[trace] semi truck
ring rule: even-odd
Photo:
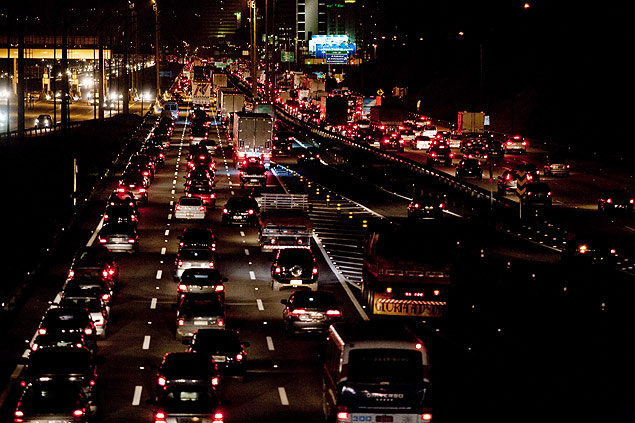
[[[217,109],[222,119],[226,121],[230,120],[234,113],[241,112],[245,105],[245,98],[244,94],[237,90],[229,88],[221,88],[218,92],[218,96]]]
[[[224,88],[228,86],[228,84],[227,75],[223,73],[216,73],[216,71],[213,75],[213,80],[212,80],[214,88]]]
[[[379,106],[372,106],[370,109],[370,124],[371,128],[387,133],[390,131],[396,131],[405,119],[406,114],[403,108],[399,105],[383,105]]]
[[[234,161],[237,169],[240,169],[245,161],[250,158],[257,158],[262,161],[267,169],[270,164],[272,146],[273,126],[273,119],[269,115],[261,113],[238,112],[234,114],[232,137],[234,152]]]
[[[269,251],[288,248],[310,248],[310,244],[313,233],[313,225],[308,215],[309,205],[308,194],[287,194],[263,193],[260,205],[259,228],[259,236],[261,251]]]
[[[458,117],[457,126],[459,134],[482,134],[484,131],[484,112],[476,112],[458,111]]]
[[[455,241],[453,246],[451,237],[437,221],[430,225],[381,223],[368,230],[365,238],[363,250],[363,265],[362,298],[370,312],[375,315],[409,316],[413,317],[432,318],[442,317],[445,313],[448,300],[451,294],[451,267],[454,255]]]

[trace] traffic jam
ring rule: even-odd
[[[217,423],[273,419],[285,406],[303,421],[395,423],[453,422],[451,383],[442,379],[458,357],[471,349],[456,346],[473,335],[456,330],[456,322],[470,320],[471,313],[502,293],[483,293],[465,283],[489,278],[501,280],[517,271],[510,257],[526,248],[527,239],[505,240],[499,249],[490,246],[501,242],[470,223],[442,189],[419,189],[404,197],[378,185],[371,189],[401,198],[371,210],[379,195],[366,206],[313,180],[327,177],[345,152],[334,146],[333,137],[343,137],[354,144],[373,148],[374,154],[394,154],[491,192],[492,198],[507,198],[542,216],[564,200],[559,181],[580,173],[562,153],[535,154],[530,141],[521,136],[487,132],[482,112],[459,112],[457,125],[449,125],[387,105],[364,110],[363,98],[343,89],[311,101],[313,79],[305,75],[287,75],[274,103],[254,100],[240,66],[228,73],[195,59],[177,77],[162,108],[146,117],[147,131],[107,191],[98,223],[87,242],[75,252],[62,286],[28,342],[16,374],[10,419],[15,423],[42,422],[144,421],[158,423]],[[573,236],[547,259],[582,269],[609,266],[612,272],[623,257],[609,241]],[[596,195],[593,206],[597,213],[631,219],[634,201],[629,190],[613,186]],[[345,185],[355,177],[335,173],[331,179]],[[358,160],[375,173],[382,167],[364,157]],[[300,125],[330,134],[322,141]],[[360,276],[354,281],[344,276],[344,268]],[[283,364],[282,356],[292,357],[295,364]],[[389,206],[398,216],[386,217]],[[338,244],[344,253],[333,257]]]

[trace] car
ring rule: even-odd
[[[64,284],[62,289],[70,291],[81,292],[87,295],[100,298],[104,302],[105,306],[110,307],[115,285],[113,281],[100,275],[80,275],[67,279]]]
[[[219,375],[224,376],[237,377],[243,379],[246,373],[247,363],[247,355],[244,349],[250,346],[250,342],[241,341],[239,333],[237,330],[198,329],[194,334],[188,349],[189,352],[206,354],[211,356],[216,364]]]
[[[202,141],[208,139],[208,130],[204,125],[200,124],[193,124],[190,128],[190,133],[189,137],[190,141],[190,145],[194,145],[198,144]]]
[[[108,205],[103,216],[104,221],[104,225],[127,223],[137,227],[138,216],[136,208],[132,206],[125,204],[117,204],[113,205]]]
[[[222,301],[224,301],[225,295],[225,289],[224,284],[228,279],[221,276],[217,269],[188,268],[181,275],[177,288],[177,300],[187,293],[195,293],[206,294],[213,293],[217,294]]]
[[[223,303],[217,293],[209,294],[185,293],[181,298],[177,306],[176,321],[176,339],[182,342],[191,339],[196,331],[201,328],[211,328],[220,330],[225,328],[225,312]]]
[[[185,185],[184,191],[187,197],[200,198],[205,206],[214,209],[216,200],[216,194],[214,189],[212,185],[208,183],[204,183],[200,184],[196,183],[190,183]]]
[[[468,176],[472,176],[478,179],[482,179],[483,172],[480,161],[474,158],[464,158],[459,161],[456,168],[455,176],[458,178]]]
[[[214,389],[202,386],[189,386],[187,387],[173,387],[165,389],[157,400],[151,402],[155,403],[154,418],[154,423],[183,423],[187,422],[216,423],[224,423],[224,414],[220,408],[220,402]]]
[[[569,176],[570,172],[570,165],[567,159],[562,155],[551,155],[547,155],[543,168],[543,172],[545,176]]]
[[[136,201],[141,204],[146,205],[148,204],[148,192],[146,183],[143,175],[136,173],[125,173],[122,177],[119,182],[119,186],[117,189],[118,192],[132,192],[133,195]]]
[[[72,278],[84,276],[99,277],[106,279],[114,286],[118,282],[119,272],[119,267],[115,258],[107,249],[101,246],[93,246],[89,247],[82,247],[75,254],[68,273],[68,277]]]
[[[203,169],[207,169],[214,172],[216,166],[214,158],[206,150],[205,153],[196,154],[191,156],[187,163],[188,169],[193,169],[198,168]]]
[[[442,163],[446,166],[451,166],[454,155],[449,147],[443,144],[439,144],[437,145],[433,145],[428,149],[427,154],[427,166],[432,166],[436,163]]]
[[[627,189],[613,189],[602,192],[598,199],[598,212],[624,212],[632,215],[635,201]]]
[[[242,168],[239,173],[240,180],[241,184],[241,188],[245,188],[245,186],[266,186],[267,180],[266,168],[265,168],[264,164],[260,161],[255,162],[251,161],[245,161]]]
[[[87,310],[74,307],[50,307],[43,316],[37,330],[38,335],[65,333],[80,333],[84,336],[87,347],[91,350],[96,344],[96,330],[95,325],[90,316]]]
[[[224,206],[222,212],[222,224],[229,224],[236,223],[243,224],[256,225],[258,221],[259,207],[257,201],[251,197],[245,197],[231,196]]]
[[[498,141],[494,139],[488,139],[485,145],[486,149],[487,152],[490,157],[495,157],[500,158],[504,157],[504,148],[502,142]]]
[[[522,173],[520,172],[525,172],[526,176],[527,183],[536,182],[540,182],[540,171],[536,165],[529,163],[523,163],[518,165],[517,165],[515,169],[517,174]]]
[[[435,138],[437,134],[438,130],[436,126],[430,124],[426,124],[421,127],[420,135],[429,137],[430,138]]]
[[[99,244],[105,247],[111,252],[123,252],[136,253],[139,249],[139,237],[136,229],[136,225],[129,223],[115,223],[103,226],[98,235]]]
[[[565,244],[561,254],[561,262],[566,265],[595,264],[602,264],[611,266],[615,264],[617,260],[617,251],[613,242],[605,237],[573,236]]]
[[[213,185],[215,176],[214,172],[204,168],[196,168],[187,172],[185,178],[186,184],[204,184]]]
[[[20,384],[25,388],[29,383],[48,382],[76,383],[89,400],[94,400],[94,391],[97,380],[97,370],[96,361],[88,348],[50,347],[36,350],[30,353],[21,376],[21,380]]]
[[[141,154],[146,155],[150,157],[157,167],[163,168],[165,165],[165,153],[163,147],[158,145],[148,144],[144,145],[140,151]]]
[[[120,192],[116,189],[111,193],[106,202],[106,207],[110,206],[121,205],[127,205],[134,208],[136,216],[139,216],[138,207],[137,202],[132,192],[123,190]]]
[[[174,276],[175,280],[179,280],[186,269],[194,268],[209,269],[213,269],[215,265],[216,256],[214,251],[209,247],[184,247],[178,251],[175,261],[175,269]]]
[[[522,154],[527,154],[527,142],[524,138],[519,135],[515,135],[513,136],[507,137],[504,143],[505,152],[506,154],[510,153],[515,152]]]
[[[405,141],[400,137],[398,133],[391,133],[386,135],[381,139],[379,147],[381,151],[393,151],[404,152],[404,147]]]
[[[274,291],[278,291],[284,287],[296,287],[300,286],[309,288],[316,291],[318,287],[318,278],[319,272],[316,260],[311,250],[307,248],[302,248],[298,249],[292,248],[278,250],[274,262],[271,267],[271,286]]]
[[[53,121],[50,115],[46,114],[40,114],[35,120],[34,127],[40,129],[45,128],[49,128],[53,126]]]
[[[164,356],[160,365],[157,370],[157,393],[159,397],[165,389],[172,387],[180,387],[199,386],[212,388],[218,386],[219,380],[218,374],[215,362],[209,354],[194,352],[170,352]]]
[[[205,219],[207,209],[201,198],[197,197],[193,197],[181,196],[174,206],[174,216],[176,219],[203,220]]]
[[[404,142],[410,143],[410,142],[414,141],[416,135],[413,129],[408,129],[407,128],[400,130],[399,133],[400,138],[404,140]]]
[[[538,207],[536,206],[550,207],[552,204],[552,194],[549,187],[546,183],[542,182],[534,182],[526,184],[526,192],[523,198],[523,204],[529,206]]]
[[[460,149],[463,153],[464,152],[470,148],[476,146],[485,146],[485,140],[481,138],[470,136],[465,136],[461,141]]]
[[[327,332],[330,325],[338,321],[342,321],[342,312],[340,306],[333,293],[325,291],[307,291],[303,290],[293,292],[287,300],[281,300],[281,303],[285,306],[282,313],[282,317],[285,325],[285,330],[287,334],[312,332],[323,333]]]
[[[298,150],[297,161],[298,164],[302,164],[309,165],[320,163],[320,149],[317,147],[304,147]]]
[[[467,159],[475,159],[487,161],[489,152],[486,145],[473,145],[464,149],[464,153],[463,157]]]
[[[78,332],[63,332],[39,334],[37,332],[29,344],[29,351],[36,351],[40,349],[53,348],[85,348],[89,350],[94,358],[97,351],[97,344],[89,345],[86,341],[83,334]]]
[[[182,235],[178,236],[179,242],[179,252],[182,248],[195,247],[205,247],[209,248],[213,251],[216,251],[216,239],[211,229],[207,228],[200,228],[191,227],[184,229]]]
[[[409,204],[407,212],[408,214],[408,219],[412,220],[429,219],[437,219],[443,217],[444,203],[438,196],[430,193],[416,195]]]
[[[109,317],[110,307],[101,298],[99,294],[93,294],[84,290],[70,290],[68,289],[61,292],[59,302],[56,304],[61,307],[77,307],[86,309],[89,313],[93,322],[94,322],[97,336],[104,338],[106,337],[106,330]]]
[[[13,414],[13,422],[18,423],[52,422],[61,423],[87,423],[96,409],[77,383],[57,380],[53,381],[37,382],[28,384],[20,396]]]
[[[215,152],[218,146],[217,145],[216,141],[208,138],[209,139],[204,139],[198,144],[203,147],[207,150],[207,152],[211,154]]]
[[[144,173],[144,176],[150,176],[151,180],[153,178],[156,168],[156,164],[151,155],[141,153],[137,153],[130,157],[128,162],[127,167],[135,167],[140,169],[144,172],[148,172],[148,174]]]
[[[286,131],[279,131],[273,136],[272,143],[272,151],[273,155],[278,156],[286,156],[290,155],[292,149],[294,138],[294,134],[290,132]]]
[[[430,147],[432,142],[431,138],[426,136],[418,135],[411,142],[411,148],[417,150],[428,150]]]

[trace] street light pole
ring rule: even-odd
[[[161,96],[160,79],[160,71],[159,60],[160,56],[159,37],[159,16],[157,0],[152,0],[153,8],[155,15],[155,57],[156,79],[156,103],[157,107],[159,106],[160,96]]]
[[[258,68],[257,57],[257,36],[256,13],[256,4],[255,0],[250,0],[249,5],[251,11],[252,37],[252,92],[254,100],[258,97],[257,84],[257,72]]]

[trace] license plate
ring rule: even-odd
[[[242,216],[233,216],[232,218],[235,220],[242,220]]]
[[[224,356],[212,356],[213,360],[216,362],[224,362],[226,361],[226,357]]]
[[[302,280],[298,279],[291,279],[290,283],[293,284],[302,284]]]
[[[194,321],[194,325],[199,326],[207,326],[208,324],[208,322],[206,321]]]

